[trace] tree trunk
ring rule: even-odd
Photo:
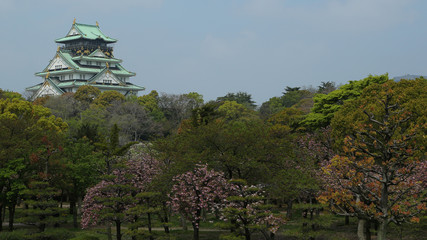
[[[107,238],[108,240],[112,240],[112,228],[111,223],[107,223]]]
[[[371,239],[367,237],[367,229],[366,231],[367,224],[367,220],[363,219],[359,219],[358,222],[357,235],[359,240],[367,240]]]
[[[79,195],[79,197],[77,197],[77,214],[81,214],[82,203],[82,199]]]
[[[151,219],[151,214],[149,213],[147,213],[148,223],[148,230],[150,235],[149,238],[151,240],[153,240],[152,232]]]
[[[271,235],[270,233],[269,235],[269,232],[265,230],[261,230],[261,232],[263,235],[265,240],[272,240]],[[273,234],[273,238],[274,240],[274,236]]]
[[[70,201],[70,210],[72,211],[73,219],[73,226],[74,228],[78,228],[77,215],[77,209],[76,202],[74,199]]]
[[[292,217],[292,210],[293,202],[292,200],[288,200],[287,203],[286,217],[289,219],[293,218]]]
[[[350,216],[345,216],[345,225],[349,225],[350,224],[349,217]]]
[[[3,205],[2,212],[2,216],[1,221],[3,222],[5,218],[6,212],[6,205]]]
[[[117,240],[121,240],[122,239],[121,230],[121,221],[119,220],[114,221],[116,222],[116,236],[117,234],[116,238]]]
[[[169,222],[168,216],[168,212],[165,201],[163,204],[163,210],[165,215],[163,221],[164,225],[163,223],[164,230],[166,234],[169,234],[170,232],[168,224]]]
[[[11,206],[10,204],[8,208],[9,210],[9,231],[13,231],[14,229],[14,222],[15,208],[15,204],[11,204]]]
[[[0,233],[3,229],[3,226],[2,228],[3,222],[3,210],[4,206],[2,205],[0,205]]]
[[[377,240],[386,240],[386,234],[387,226],[387,222],[385,221],[383,221],[379,223],[379,227],[377,233]]]
[[[63,189],[61,189],[60,202],[60,208],[63,208],[63,197],[64,193]]]
[[[245,238],[246,240],[250,240],[251,239],[251,235],[250,230],[246,227],[244,228],[245,232]]]
[[[193,240],[199,240],[199,221],[195,222],[192,223],[193,227]]]
[[[181,224],[182,230],[187,231],[188,229],[187,227],[186,220],[183,214],[180,214],[181,216],[180,220]]]
[[[371,221],[368,220],[367,222],[366,220],[365,231],[366,240],[371,240],[371,234],[370,230],[371,226]]]

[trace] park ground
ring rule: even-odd
[[[356,229],[357,231],[357,219],[351,217],[348,225],[345,224],[345,218],[334,215],[325,210],[318,215],[314,215],[312,219],[302,217],[302,210],[296,206],[293,219],[288,221],[280,229],[276,235],[275,240],[304,240],[308,239],[323,240],[357,240]],[[66,222],[55,228],[52,226],[46,230],[45,238],[38,239],[61,240],[108,240],[107,234],[107,225],[96,226],[88,229],[74,229],[72,226],[72,220],[70,215]],[[418,240],[427,239],[427,216],[423,216],[418,224],[409,223],[398,226],[391,224],[389,226],[388,239],[393,240]],[[165,235],[160,223],[155,221],[153,231],[155,239],[163,239],[186,240],[192,239],[192,228],[190,223],[187,223],[188,230],[183,230],[179,217],[174,216],[170,224],[170,232],[169,237]],[[24,224],[17,221],[13,232],[8,232],[7,217],[3,220],[3,230],[0,234],[0,240],[12,240],[33,239],[24,236],[34,231],[35,227]],[[207,216],[207,219],[201,224],[200,235],[200,240],[209,240],[220,239],[220,236],[229,231],[218,228],[214,219]],[[262,235],[258,233],[253,233],[252,240],[264,239]],[[375,233],[375,229],[371,228],[372,240],[376,240]],[[113,225],[111,230],[113,239],[115,239],[115,229]],[[131,238],[125,234],[122,239],[127,240]],[[127,228],[125,225],[122,232],[126,233]],[[18,216],[20,211],[18,209]]]

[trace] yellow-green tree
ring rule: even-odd
[[[86,85],[79,87],[74,95],[74,98],[77,100],[82,101],[80,102],[90,103],[101,94],[101,91],[96,87],[89,85]]]
[[[35,105],[27,101],[16,99],[0,99],[0,202],[0,208],[2,209],[7,206],[9,210],[9,229],[13,229],[14,214],[16,203],[22,190],[26,188],[27,180],[34,176],[36,170],[29,161],[32,154],[51,151],[53,149],[46,148],[45,139],[53,139],[58,140],[67,128],[67,124],[60,119],[52,115],[49,109],[39,105]],[[48,163],[43,166],[43,174],[47,174]]]
[[[93,101],[93,103],[99,106],[103,106],[105,107],[110,105],[114,102],[118,101],[119,102],[124,101],[125,99],[124,95],[116,91],[112,90],[113,91],[106,91],[98,95]]]

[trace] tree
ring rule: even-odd
[[[383,74],[385,75],[373,76],[371,75],[364,79],[357,81],[350,81],[349,83],[342,86],[338,89],[327,94],[318,93],[314,97],[314,105],[311,111],[303,121],[302,124],[307,128],[312,129],[316,129],[328,126],[333,118],[335,112],[337,112],[344,103],[349,100],[358,98],[362,92],[364,88],[372,84],[379,83],[383,83],[388,80],[388,74]]]
[[[256,112],[250,109],[249,109],[242,104],[240,104],[235,101],[231,101],[225,100],[218,108],[218,113],[222,115],[225,120],[236,120],[241,119],[239,120],[246,119],[253,119],[257,118]]]
[[[222,97],[218,97],[217,100],[217,101],[224,102],[229,101],[229,102],[233,101],[239,104],[241,104],[247,108],[252,110],[256,107],[255,103],[252,99],[252,95],[245,92],[238,92],[236,93],[229,93],[226,95]]]
[[[148,185],[159,171],[159,162],[140,151],[142,147],[137,145],[130,148],[127,154],[120,158],[119,162],[113,168],[111,174],[104,175],[104,179],[96,185],[88,190],[83,202],[83,207],[82,224],[83,228],[103,222],[111,222],[116,224],[117,240],[120,240],[122,236],[121,229],[122,222],[133,221],[135,214],[131,214],[131,209],[135,207],[138,202],[137,195],[148,190]]]
[[[155,121],[161,121],[164,119],[164,115],[162,111],[160,110],[159,105],[159,95],[156,90],[152,90],[149,94],[138,97],[137,100],[140,105],[143,106],[146,111],[149,112]]]
[[[192,222],[194,232],[193,239],[198,240],[199,238],[199,229],[202,213],[202,211],[214,211],[219,208],[226,196],[227,183],[222,173],[212,170],[208,170],[208,164],[202,165],[198,164],[194,170],[185,173],[177,176],[173,180],[175,183],[170,194],[172,210],[181,213],[188,220]]]
[[[21,94],[20,94],[16,92],[10,91],[5,90],[7,91],[5,91],[1,89],[0,90],[0,99],[5,98],[12,99],[16,98],[17,99],[24,100],[24,99]]]
[[[124,95],[114,90],[110,90],[112,91],[107,91],[103,92],[96,97],[93,101],[93,104],[100,106],[104,106],[105,107],[111,105],[112,103],[117,101],[120,102],[124,101],[125,99]]]
[[[295,104],[299,102],[301,100],[305,98],[311,98],[313,94],[309,91],[305,89],[302,89],[302,90],[298,87],[293,88],[287,87],[286,86],[285,91],[281,97],[281,101],[283,106],[286,107],[291,107]]]
[[[187,94],[182,94],[178,95],[172,94],[163,94],[159,97],[158,102],[159,109],[162,111],[167,121],[165,123],[165,129],[169,134],[178,127],[182,120],[190,118],[193,110],[199,107],[203,104],[203,100],[201,95],[197,93],[191,93]]]
[[[226,121],[222,119],[217,119],[205,125],[190,128],[177,134],[156,142],[155,149],[164,154],[167,159],[172,162],[172,168],[176,168],[176,174],[192,169],[197,162],[207,163],[216,170],[224,172],[227,179],[236,178],[241,178],[246,180],[251,183],[259,183],[265,176],[267,165],[276,161],[283,148],[277,146],[276,142],[270,138],[269,127],[262,121],[258,119],[240,120]]]
[[[398,83],[391,81],[381,84],[376,84],[364,90],[360,98],[356,100],[347,102],[336,114],[332,122],[333,135],[343,147],[340,155],[325,163],[324,170],[324,179],[328,182],[328,187],[320,199],[325,202],[330,200],[333,210],[341,214],[355,216],[362,220],[369,221],[375,221],[379,223],[377,239],[386,240],[387,227],[390,222],[398,224],[407,221],[418,222],[417,215],[426,210],[426,203],[422,196],[425,192],[425,178],[419,177],[425,174],[426,170],[419,167],[426,165],[425,153],[426,139],[427,80],[419,79],[415,81],[402,80]]]
[[[287,217],[291,219],[293,203],[296,199],[304,199],[310,202],[319,188],[318,182],[316,177],[317,163],[325,157],[323,155],[328,153],[327,148],[321,145],[319,141],[315,138],[317,134],[301,133],[300,121],[304,116],[302,111],[292,107],[284,109],[267,120],[271,124],[270,131],[271,138],[276,142],[276,147],[284,149],[276,157],[276,161],[269,162],[267,183],[266,187],[269,197],[280,203],[284,201],[287,205]]]
[[[65,168],[63,181],[70,200],[70,211],[73,216],[73,225],[76,229],[78,227],[77,220],[77,203],[80,203],[84,196],[87,188],[96,184],[99,180],[102,167],[102,159],[99,153],[94,151],[94,147],[90,142],[88,138],[83,137],[74,141],[69,141],[64,150],[64,158]]]
[[[14,217],[15,207],[21,191],[26,188],[26,184],[29,178],[36,174],[30,167],[30,156],[34,153],[40,150],[45,151],[54,151],[54,149],[46,148],[45,143],[42,139],[59,139],[67,128],[67,124],[60,119],[52,115],[48,108],[38,105],[33,105],[32,103],[18,99],[0,99],[0,184],[1,188],[0,197],[0,210],[7,206],[9,209],[9,229],[13,230]],[[55,146],[59,146],[56,142]]]
[[[89,104],[93,102],[101,93],[101,92],[98,88],[91,85],[86,85],[79,87],[74,95],[74,97],[75,99],[84,103]]]
[[[77,117],[78,115],[81,111],[80,107],[81,105],[74,97],[72,93],[66,93],[60,96],[53,96],[49,97],[43,105],[51,110],[53,115],[54,115],[61,118],[66,121],[74,117]]]
[[[312,98],[313,93],[305,89],[301,90],[300,87],[296,87],[292,88],[286,86],[285,91],[281,97],[271,97],[268,101],[263,103],[260,108],[260,114],[267,118],[276,113],[284,109],[284,108],[288,108],[292,107],[297,104],[303,109],[307,108],[305,105],[311,106],[311,101],[306,101]]]
[[[59,196],[59,191],[53,187],[45,180],[43,181],[37,180],[31,182],[28,189],[26,189],[22,192],[24,197],[24,203],[31,207],[24,211],[24,215],[20,220],[25,223],[30,224],[35,224],[38,228],[39,232],[43,232],[48,224],[58,224],[62,221],[64,221],[65,209],[58,208],[58,202],[53,198]]]
[[[266,240],[274,239],[274,235],[282,224],[284,224],[284,220],[280,217],[275,216],[271,211],[272,205],[264,204],[265,197],[264,193],[259,186],[248,186],[245,180],[239,179],[235,180],[231,180],[230,195],[227,199],[226,207],[221,210],[221,219],[227,223],[220,226],[231,229],[232,235],[244,236],[246,240],[250,240],[252,232],[257,231],[261,231]]]
[[[317,93],[326,94],[327,94],[337,89],[335,82],[329,82],[331,81],[324,82],[322,81],[320,86],[318,86],[318,88]]]
[[[144,107],[135,102],[116,102],[107,108],[108,116],[108,121],[107,126],[111,126],[116,123],[121,130],[119,135],[121,143],[126,143],[132,141],[148,140],[153,137],[157,136],[162,135],[160,123],[153,121],[152,117],[145,111]]]

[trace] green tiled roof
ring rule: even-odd
[[[49,83],[55,87],[58,90],[62,92],[61,88],[65,88],[78,87],[86,85],[91,85],[96,87],[100,89],[117,90],[125,90],[140,91],[145,90],[145,88],[129,83],[125,85],[120,85],[98,84],[92,84],[87,82],[89,81],[66,81],[64,82],[56,81],[49,79],[48,78]],[[42,87],[43,83],[41,83],[34,86],[26,88],[27,91],[36,91],[38,90]]]
[[[28,87],[24,90],[29,91],[37,91],[43,84],[44,83],[39,83],[39,84],[29,87]]]
[[[49,71],[49,74],[54,76],[55,75],[70,73],[88,73],[97,74],[103,70],[104,69],[90,68],[80,67],[76,69],[67,69],[59,70]],[[121,76],[129,77],[131,76],[135,76],[136,74],[132,72],[130,72],[124,69],[119,67],[120,70],[114,70],[110,69],[111,72],[116,75]],[[34,75],[39,76],[43,77],[46,76],[47,72],[39,72]]]
[[[65,92],[57,85],[57,82],[49,78],[47,78],[46,81],[56,89],[56,90],[62,94]]]
[[[135,76],[136,74],[127,70],[119,64],[122,60],[114,58],[104,58],[96,57],[82,56],[72,57],[70,53],[66,51],[59,51],[57,54],[72,68],[67,69],[48,71],[53,75],[68,73],[91,73],[96,74],[102,71],[104,68],[95,68],[81,67],[74,61],[79,60],[99,61],[106,62],[110,62],[115,63],[118,69],[110,69],[115,75],[128,77]],[[47,67],[42,71],[44,72],[39,72],[34,75],[39,76],[45,77],[47,73]]]
[[[137,73],[131,72],[127,70],[119,64],[117,64],[117,67],[121,70],[111,70],[114,74],[124,76],[135,76],[136,74]]]
[[[55,40],[55,42],[60,43],[64,43],[72,40],[81,39],[85,39],[92,40],[101,39],[105,41],[106,42],[113,43],[118,41],[103,34],[99,28],[99,26],[86,24],[74,23],[72,27],[73,28],[74,27],[79,33],[78,35],[74,35],[68,36],[61,38]]]
[[[66,52],[59,51],[59,53],[58,54],[63,57],[64,60],[70,65],[74,68],[78,68],[78,66],[73,60],[73,58],[70,53]]]
[[[49,71],[50,76],[51,75],[54,75],[66,73],[72,73],[76,71],[77,70],[71,69],[65,69],[63,70],[59,70]],[[45,77],[46,76],[48,72],[44,71],[46,72],[40,72],[34,74],[37,76]]]
[[[130,90],[139,91],[146,90],[144,89],[146,88],[142,87],[132,84],[123,85],[119,85],[95,84],[90,84],[94,86],[95,86],[100,89],[118,90]]]
[[[123,61],[121,59],[111,58],[94,57],[84,56],[75,56],[77,57],[73,57],[72,60],[87,60],[91,61],[106,62],[119,63]]]

